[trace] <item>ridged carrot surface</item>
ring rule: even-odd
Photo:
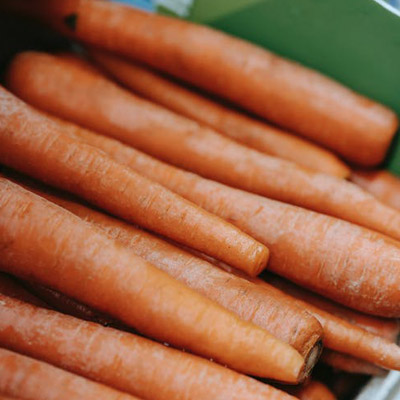
[[[140,400],[137,398],[108,387],[55,367],[49,364],[0,348],[0,393],[10,396],[16,397],[22,400],[117,400]]]
[[[194,400],[217,399],[246,400],[292,400],[292,397],[272,387],[206,360],[138,336],[78,319],[49,310],[43,309],[3,296],[0,300],[4,303],[0,309],[0,341],[2,345],[64,368],[81,375],[98,381],[120,390],[136,395],[145,400]],[[11,328],[14,334],[9,334]]]

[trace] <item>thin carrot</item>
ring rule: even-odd
[[[271,286],[268,290],[248,281],[214,267],[214,266],[163,240],[123,222],[95,211],[77,203],[54,194],[47,189],[40,188],[37,184],[25,180],[21,183],[30,190],[66,209],[85,220],[96,225],[104,230],[111,236],[133,250],[135,254],[145,259],[184,284],[213,300],[236,314],[242,319],[253,322],[273,335],[294,347],[305,359],[307,371],[315,364],[321,350],[322,329],[317,320],[308,313],[292,305],[282,296],[280,291]],[[20,177],[17,183],[22,182]]]
[[[27,277],[44,285],[60,291],[117,319],[145,334],[214,359],[221,363],[248,374],[286,381],[295,381],[303,379],[304,360],[296,350],[255,325],[245,322],[210,300],[193,291],[125,248],[102,232],[69,212],[5,179],[0,177],[0,268],[23,278]]]
[[[357,171],[353,171],[351,175],[351,180],[358,185],[375,196],[377,198],[384,203],[400,211],[400,179],[388,171],[382,170],[366,171],[359,170]]]
[[[0,348],[0,392],[10,396],[14,396],[24,400],[96,400],[100,399],[105,400],[138,400],[138,398],[118,391],[101,384],[97,383],[63,370],[43,362]]]
[[[7,79],[9,87],[19,96],[36,107],[116,138],[165,161],[179,166],[220,182],[268,197],[297,205],[350,221],[400,239],[400,213],[384,205],[355,185],[342,179],[305,170],[293,163],[263,154],[233,141],[208,128],[201,127],[197,123],[138,97],[115,84],[82,60],[73,60],[40,53],[29,52],[18,55],[10,65]]]
[[[324,330],[324,346],[332,350],[358,358],[388,369],[395,369],[400,370],[400,347],[391,341],[368,331],[320,308],[311,303],[305,301],[297,296],[297,289],[294,285],[279,278],[270,275],[266,278],[269,285],[272,285],[279,289],[299,307],[304,309],[313,314],[320,322]],[[252,279],[262,286],[264,285],[264,281],[258,278]]]
[[[210,398],[240,400],[255,399],[288,400],[292,398],[269,386],[204,359],[172,348],[129,333],[119,331],[52,311],[39,308],[9,298],[1,297],[4,304],[0,309],[0,344],[69,370],[73,372],[148,400],[202,400]],[[14,335],[6,334],[12,327]]]
[[[46,303],[26,290],[11,276],[0,272],[0,293],[7,296],[15,298],[42,307],[48,307]]]
[[[327,386],[320,382],[312,380],[302,388],[296,392],[296,397],[301,400],[336,400],[336,397]]]
[[[42,0],[30,5],[22,1],[22,7],[38,14],[46,21],[66,34],[89,44],[144,62],[236,103],[249,110],[334,150],[353,162],[363,165],[376,165],[382,161],[398,125],[396,115],[389,109],[354,92],[317,72],[278,56],[262,48],[209,28],[178,19],[148,13],[111,2],[88,0]]]
[[[138,94],[175,112],[209,126],[217,131],[226,135],[232,139],[257,150],[261,152],[292,161],[304,167],[343,178],[348,177],[350,173],[349,168],[332,153],[320,147],[295,136],[289,133],[226,107],[160,75],[142,65],[126,61],[109,53],[92,49],[89,54],[98,64],[119,81]]]
[[[137,223],[145,227],[218,258],[252,275],[256,275],[265,267],[268,256],[267,248],[235,227],[155,183],[115,162],[102,152],[68,136],[63,133],[64,127],[63,123],[50,120],[27,105],[0,87],[0,139],[2,143],[0,150],[0,161],[4,164],[75,193],[95,204],[131,222]]]
[[[357,374],[369,375],[376,376],[383,376],[386,372],[385,370],[371,363],[340,353],[336,352],[326,349],[324,349],[321,358],[321,362],[330,366],[338,370],[344,371],[348,373]]]
[[[271,254],[269,269],[348,306],[366,312],[389,317],[400,317],[398,279],[391,280],[399,274],[395,260],[400,257],[398,243],[379,234],[343,221],[231,188],[168,165],[114,140],[83,129],[73,124],[64,124],[65,133],[102,149],[119,162],[156,181],[213,213],[231,222],[270,248]],[[353,285],[355,280],[359,282],[358,286]]]

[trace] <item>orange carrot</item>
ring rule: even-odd
[[[23,185],[32,191],[64,208],[85,220],[96,225],[104,230],[111,236],[133,250],[137,256],[142,257],[173,277],[178,280],[238,315],[242,319],[253,322],[273,335],[294,347],[305,359],[307,371],[314,365],[321,350],[322,329],[317,320],[308,313],[292,305],[282,296],[280,291],[271,286],[267,290],[253,283],[223,271],[177,247],[121,221],[105,215],[72,201],[56,195],[47,189],[39,188],[37,184],[24,180]],[[16,182],[20,183],[21,178]]]
[[[105,154],[90,146],[69,137],[63,133],[64,126],[62,122],[52,121],[28,106],[0,87],[0,138],[2,145],[0,149],[0,162],[16,169],[82,196],[91,202],[129,221],[134,222],[220,259],[252,275],[256,275],[265,267],[268,256],[268,249],[240,230],[153,182],[115,162]]]
[[[330,366],[338,370],[344,371],[348,373],[357,374],[380,376],[384,375],[386,372],[385,370],[371,363],[340,353],[325,349],[324,348],[321,358],[321,362]]]
[[[391,317],[400,317],[400,296],[396,281],[389,278],[399,275],[398,268],[394,261],[400,257],[398,243],[383,236],[352,224],[286,204],[281,203],[234,189],[181,170],[161,162],[116,141],[80,128],[72,124],[64,124],[65,132],[74,137],[101,148],[119,162],[158,182],[208,210],[231,222],[272,249],[269,267],[273,271],[346,305],[365,312]],[[355,280],[359,282],[358,286],[353,285]],[[340,280],[341,286],[335,283]]]
[[[58,290],[119,320],[145,334],[214,359],[221,363],[248,374],[286,381],[295,381],[303,379],[304,360],[296,350],[255,325],[240,319],[215,303],[186,287],[118,243],[99,230],[69,212],[5,179],[0,177],[0,268],[23,278],[29,278],[51,288]]]
[[[210,398],[240,400],[259,400],[263,399],[288,400],[293,398],[269,386],[194,355],[182,352],[138,336],[78,319],[52,311],[39,308],[10,298],[2,297],[3,305],[0,309],[0,343],[4,346],[64,368],[73,372],[148,400],[202,400]],[[13,335],[6,334],[12,329]]]
[[[280,290],[299,307],[313,314],[320,322],[324,330],[324,346],[335,351],[361,359],[380,366],[387,369],[400,369],[400,347],[387,339],[372,333],[318,307],[301,299],[297,294],[298,290],[294,285],[276,277],[268,276],[267,280],[269,284],[274,286]],[[264,281],[260,279],[252,279],[262,286],[264,285]]]
[[[21,286],[14,278],[9,275],[0,272],[0,293],[4,295],[24,301],[42,307],[48,307],[46,303],[30,293]]]
[[[0,348],[0,392],[10,396],[14,396],[26,400],[96,400],[100,399],[109,400],[133,400],[138,398],[118,391],[103,385],[73,374],[40,361]]]
[[[296,396],[298,398],[301,400],[337,400],[336,396],[332,393],[328,387],[320,382],[313,380],[304,386],[304,387],[297,391]]]
[[[400,179],[388,171],[383,170],[367,171],[357,170],[359,171],[353,171],[351,175],[351,180],[358,185],[375,196],[377,198],[384,203],[400,211]]]
[[[261,152],[292,161],[304,167],[340,177],[349,177],[350,169],[332,153],[324,149],[284,131],[228,108],[172,81],[141,65],[128,62],[111,54],[97,50],[91,50],[90,55],[103,68],[123,84],[138,94],[175,112],[209,126],[217,131],[226,135],[232,139],[257,150]]]
[[[400,239],[400,213],[384,205],[355,185],[338,178],[305,170],[290,162],[263,154],[239,144],[211,130],[161,107],[139,98],[110,81],[83,61],[30,52],[21,54],[14,59],[8,72],[8,86],[19,96],[36,107],[124,141],[154,156],[223,183],[265,196],[341,218]]]
[[[267,276],[267,281],[271,284],[298,299],[309,304],[358,326],[374,334],[382,337],[394,343],[398,343],[400,330],[400,322],[396,320],[387,319],[376,317],[358,312],[342,306],[323,297],[310,292],[303,288],[294,285],[272,276]]]
[[[41,0],[31,4],[22,1],[22,7],[42,16],[48,22],[66,34],[84,42],[146,63],[232,101],[251,111],[301,135],[332,149],[351,161],[363,165],[376,165],[382,161],[398,125],[396,115],[389,109],[354,92],[317,72],[278,56],[257,46],[209,28],[174,18],[151,14],[113,3],[90,0]]]

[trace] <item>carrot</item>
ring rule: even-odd
[[[24,400],[96,400],[100,399],[109,400],[133,400],[139,398],[131,396],[63,370],[37,360],[0,348],[0,392],[10,396],[14,396]]]
[[[305,358],[306,370],[310,369],[315,363],[321,350],[322,329],[317,320],[308,313],[292,305],[282,298],[280,291],[271,286],[267,290],[246,280],[220,270],[209,263],[190,254],[163,240],[123,222],[95,211],[77,203],[54,194],[47,189],[40,188],[36,183],[23,181],[24,187],[57,204],[85,220],[96,225],[107,232],[111,236],[133,250],[135,254],[147,260],[176,279],[233,312],[243,319],[254,323],[281,340],[290,344]],[[20,177],[17,183],[22,182]]]
[[[294,285],[272,276],[268,276],[266,279],[271,284],[289,294],[297,299],[310,304],[324,311],[347,321],[352,324],[356,325],[374,334],[382,337],[396,344],[399,342],[400,322],[396,320],[387,319],[376,317],[358,312],[342,306],[323,297],[310,292],[303,288]]]
[[[30,293],[22,286],[12,277],[6,274],[0,272],[0,293],[7,296],[15,298],[42,307],[48,307],[46,303]]]
[[[276,277],[268,276],[267,279],[269,285],[273,285],[280,290],[299,307],[311,313],[319,320],[324,330],[324,345],[329,349],[367,361],[387,369],[400,369],[400,347],[386,338],[376,335],[325,310],[311,303],[304,301],[298,294],[298,289],[293,285]],[[263,287],[264,281],[257,278],[252,280],[256,282]]]
[[[288,400],[292,398],[269,386],[204,359],[126,332],[119,331],[52,311],[43,309],[9,298],[1,297],[4,304],[0,309],[0,341],[2,345],[64,368],[73,372],[148,400],[201,400],[210,398],[240,400],[255,399]],[[6,334],[12,327],[14,335]]]
[[[83,129],[73,124],[64,124],[65,133],[84,141],[105,151],[117,161],[158,182],[211,212],[231,222],[270,248],[271,252],[270,269],[277,273],[348,306],[366,312],[391,317],[400,317],[398,285],[389,278],[398,275],[398,269],[394,260],[400,257],[398,243],[383,236],[352,224],[286,204],[281,203],[234,189],[168,165],[114,140]],[[358,286],[353,285],[355,280],[359,282]],[[340,280],[341,286],[335,283]]]
[[[330,366],[335,369],[347,372],[347,373],[377,376],[383,376],[386,372],[385,370],[371,363],[340,353],[336,352],[326,349],[322,352],[321,362]]]
[[[9,68],[7,82],[12,91],[29,103],[41,109],[116,138],[161,159],[220,182],[268,197],[297,205],[337,217],[379,231],[400,240],[400,213],[382,204],[371,195],[345,180],[305,170],[290,162],[263,154],[239,144],[211,130],[161,107],[139,98],[114,84],[81,59],[72,60],[40,53],[22,53],[14,59]]]
[[[337,400],[336,396],[332,393],[328,387],[320,382],[313,380],[297,391],[296,396],[298,398],[301,400]]]
[[[40,14],[43,19],[69,36],[87,43],[146,63],[227,99],[275,123],[334,150],[349,160],[361,165],[378,165],[383,159],[398,125],[396,115],[389,109],[354,92],[317,72],[278,56],[262,48],[212,29],[185,21],[158,15],[154,15],[131,8],[107,2],[88,0],[42,0],[30,5],[22,3],[22,7],[36,14]]]
[[[91,58],[115,78],[138,94],[175,112],[209,126],[232,139],[261,152],[292,161],[304,167],[343,178],[349,177],[350,169],[332,153],[324,149],[282,130],[228,108],[172,81],[137,63],[130,63],[109,53],[96,50],[90,50]]]
[[[252,275],[256,275],[265,267],[268,257],[268,249],[240,230],[153,182],[113,161],[106,154],[69,137],[63,133],[64,126],[62,122],[54,122],[37,112],[0,87],[0,137],[2,144],[0,151],[0,161],[4,164],[75,193],[95,204],[131,222],[138,223],[143,226],[216,257]]]
[[[243,321],[215,303],[186,287],[118,243],[96,228],[63,209],[1,177],[0,182],[0,268],[23,278],[28,278],[59,291],[115,318],[147,335],[211,358],[245,373],[286,381],[295,381],[303,379],[304,360],[295,349],[253,324]]]
[[[358,185],[375,196],[377,198],[384,203],[400,211],[400,179],[388,171],[382,170],[366,171],[359,170],[357,171],[353,171],[351,175],[351,180]]]

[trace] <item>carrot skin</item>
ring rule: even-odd
[[[386,107],[360,95],[315,71],[278,56],[267,50],[210,28],[179,19],[152,14],[118,4],[87,0],[40,0],[34,7],[22,3],[22,8],[39,15],[47,22],[65,34],[81,41],[143,62],[227,99],[279,125],[332,149],[351,161],[364,166],[377,165],[382,161],[398,126],[398,120],[395,113]]]
[[[257,376],[269,376],[273,379],[295,381],[303,379],[304,360],[298,352],[286,343],[282,342],[255,325],[241,320],[217,304],[186,287],[118,243],[96,228],[63,209],[5,179],[0,177],[0,269],[24,278],[28,278],[62,292],[115,318],[143,333],[218,361],[240,371]]]
[[[320,322],[324,330],[324,345],[329,349],[364,360],[377,365],[386,369],[400,369],[400,347],[396,344],[384,337],[379,336],[323,309],[302,299],[298,293],[304,291],[292,284],[277,277],[267,276],[268,285],[272,285],[280,290],[299,307],[304,309],[313,314]],[[261,285],[264,285],[264,281],[258,278],[251,279]]]
[[[329,350],[330,349],[325,349],[322,354],[321,358],[321,362],[330,366],[337,370],[340,370],[348,373],[355,374],[359,374],[376,376],[380,376],[384,375],[387,371],[371,363],[344,354]]]
[[[117,163],[102,152],[64,134],[64,124],[60,121],[50,120],[27,105],[0,87],[0,136],[2,143],[0,150],[0,161],[4,164],[75,193],[102,208],[123,218],[165,235],[177,241],[201,250],[246,271],[250,275],[256,276],[266,265],[269,253],[266,247],[232,225],[164,188],[160,185]]]
[[[0,341],[2,345],[89,378],[148,400],[202,400],[210,397],[214,398],[238,400],[259,400],[267,398],[274,400],[289,400],[293,398],[269,386],[204,359],[172,348],[132,334],[105,327],[52,311],[39,308],[2,296],[1,300],[5,303],[0,309]],[[12,329],[13,335],[6,334]]]
[[[110,81],[91,65],[79,59],[74,60],[38,53],[29,52],[18,55],[11,64],[8,72],[7,83],[13,92],[33,105],[41,109],[118,139],[165,161],[222,183],[264,196],[337,217],[400,239],[400,213],[381,203],[375,198],[355,185],[342,179],[307,170],[285,160],[263,154],[239,144],[197,123],[138,97]]]
[[[139,400],[138,398],[118,391],[63,370],[37,360],[0,348],[0,392],[8,396],[14,396],[24,400],[79,400],[83,399],[92,400],[102,399],[107,400]]]
[[[400,310],[397,306],[400,300],[396,280],[399,272],[395,261],[399,256],[399,243],[381,235],[350,223],[231,188],[168,165],[110,138],[88,131],[72,124],[65,124],[65,132],[74,137],[103,150],[117,161],[154,180],[211,212],[230,222],[269,247],[271,251],[270,270],[341,303],[361,311],[387,317],[400,317]],[[346,270],[338,269],[337,265],[347,265]],[[355,279],[361,283],[358,287],[353,286]]]
[[[139,64],[126,61],[109,53],[91,48],[89,52],[92,59],[105,70],[120,82],[141,96],[186,117],[208,126],[238,142],[264,153],[292,161],[304,167],[343,178],[349,177],[350,172],[349,168],[333,154],[324,149],[284,131],[235,111],[226,107],[174,82]]]
[[[353,171],[351,175],[351,181],[355,183],[373,195],[381,201],[397,210],[400,210],[400,179],[388,171],[382,170],[376,170],[366,171],[359,170],[357,171]]]
[[[94,224],[106,231],[109,235],[134,251],[136,255],[142,257],[173,277],[178,280],[238,315],[242,319],[253,322],[276,337],[294,347],[304,358],[308,369],[312,367],[318,358],[321,349],[322,329],[317,320],[308,313],[294,306],[282,296],[280,291],[273,287],[263,288],[247,280],[228,273],[193,255],[163,240],[123,222],[88,208],[82,205],[55,194],[47,188],[40,187],[36,182],[28,182],[22,177],[14,177],[14,181],[37,194],[75,214],[86,221]]]

